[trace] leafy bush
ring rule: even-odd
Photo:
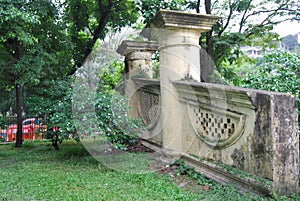
[[[31,118],[36,112],[44,116],[45,123],[48,127],[46,137],[47,139],[51,140],[53,147],[57,150],[59,149],[58,144],[62,142],[64,138],[65,139],[69,138],[69,134],[74,136],[76,140],[77,138],[72,112],[72,103],[73,97],[70,77],[64,79],[60,79],[48,81],[43,82],[37,91],[33,91],[29,97],[25,99],[25,103],[28,108],[30,108],[28,114]],[[59,129],[54,131],[52,127],[58,127]]]
[[[38,112],[46,117],[48,129],[47,134],[47,139],[51,140],[52,144],[55,149],[59,149],[58,144],[70,137],[75,138],[75,140],[80,140],[77,132],[90,135],[96,129],[100,128],[101,132],[118,148],[125,149],[127,145],[131,145],[136,141],[136,137],[139,131],[139,121],[130,118],[127,114],[129,109],[127,105],[127,99],[115,92],[115,89],[119,82],[123,80],[124,62],[116,61],[102,69],[99,75],[100,79],[98,85],[98,90],[94,94],[91,90],[85,77],[77,83],[81,85],[75,89],[70,85],[74,79],[70,77],[64,80],[53,80],[48,83],[44,83],[37,92],[26,99],[26,104],[30,109],[30,116]],[[58,130],[52,130],[53,126],[59,128]]]
[[[260,89],[272,91],[282,92],[289,93],[295,95],[298,99],[298,108],[300,107],[300,55],[294,53],[283,51],[277,50],[273,52],[264,56],[258,63],[254,71],[246,74],[242,81],[242,85],[243,87]],[[300,117],[300,110],[298,109],[298,113]]]
[[[101,79],[100,80],[99,86],[101,89],[102,90],[108,91],[113,90],[116,86],[122,79],[125,66],[123,61],[114,61],[113,63],[106,68],[102,68],[100,76]]]
[[[96,113],[99,126],[101,130],[114,145],[117,148],[121,149],[126,150],[127,146],[133,146],[137,141],[137,136],[140,132],[142,127],[141,126],[141,122],[137,119],[132,119],[128,114],[129,109],[127,105],[127,101],[125,97],[117,94],[117,92],[113,92],[109,93],[105,92],[98,92],[97,94]]]

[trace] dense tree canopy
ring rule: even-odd
[[[66,0],[63,6],[65,10],[64,15],[64,19],[67,25],[68,29],[68,33],[70,36],[74,47],[73,54],[73,67],[69,74],[73,74],[78,68],[82,66],[84,62],[92,51],[97,43],[98,39],[104,39],[109,30],[115,31],[119,31],[122,27],[130,25],[136,22],[139,15],[136,6],[135,1],[129,0],[100,0],[102,1],[94,0]]]
[[[24,0],[17,1],[1,0],[0,21],[0,38],[1,64],[0,76],[1,82],[0,86],[2,90],[16,89],[16,94],[18,121],[18,127],[20,128],[22,123],[21,117],[23,104],[22,98],[23,94],[23,87],[33,87],[38,85],[45,79],[53,79],[57,77],[62,77],[66,75],[66,70],[69,65],[70,59],[68,59],[69,51],[68,44],[63,24],[60,24],[58,8],[49,0],[32,1]],[[21,146],[22,130],[18,129],[17,136],[17,146]]]

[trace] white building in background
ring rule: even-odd
[[[245,54],[252,58],[258,58],[263,56],[263,52],[264,52],[262,47],[260,46],[242,46],[241,49]]]
[[[282,42],[279,43],[278,48],[282,50],[293,51],[299,51],[300,49],[300,32],[297,33],[291,36],[291,34],[286,36],[282,38]],[[263,54],[269,52],[271,49],[268,48],[264,50],[261,46],[242,46],[241,49],[245,54],[252,58],[259,58],[263,56]]]

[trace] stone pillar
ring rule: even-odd
[[[161,93],[162,121],[165,123],[162,129],[163,133],[163,147],[171,154],[179,155],[183,152],[182,147],[181,131],[182,115],[176,89],[175,89],[171,81],[182,80],[190,80],[200,82],[200,53],[199,38],[202,32],[210,31],[212,26],[216,23],[219,17],[210,15],[205,15],[178,11],[160,10],[149,24],[147,28],[142,31],[143,36],[152,40],[158,41],[159,45],[160,59],[160,77]]]
[[[156,51],[158,47],[157,43],[153,42],[144,42],[124,40],[117,50],[117,52],[125,57],[125,93],[126,97],[130,99],[129,105],[132,109],[129,114],[134,118],[137,118],[138,116],[137,102],[136,89],[135,83],[131,79],[135,77],[144,78],[153,78],[152,59],[152,54]]]
[[[271,111],[270,128],[270,132],[272,133],[273,141],[273,174],[274,190],[277,194],[290,196],[294,193],[299,195],[299,141],[298,124],[297,99],[283,94],[282,95],[278,94],[271,97],[270,104]]]

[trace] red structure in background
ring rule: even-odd
[[[40,120],[35,118],[28,118],[30,119],[25,119],[22,123],[22,140],[36,140],[37,138],[42,139],[47,130],[47,126],[42,124]],[[17,128],[17,124],[13,124],[9,126],[8,127],[6,130],[7,137],[6,141],[8,142],[15,141],[16,139]]]

